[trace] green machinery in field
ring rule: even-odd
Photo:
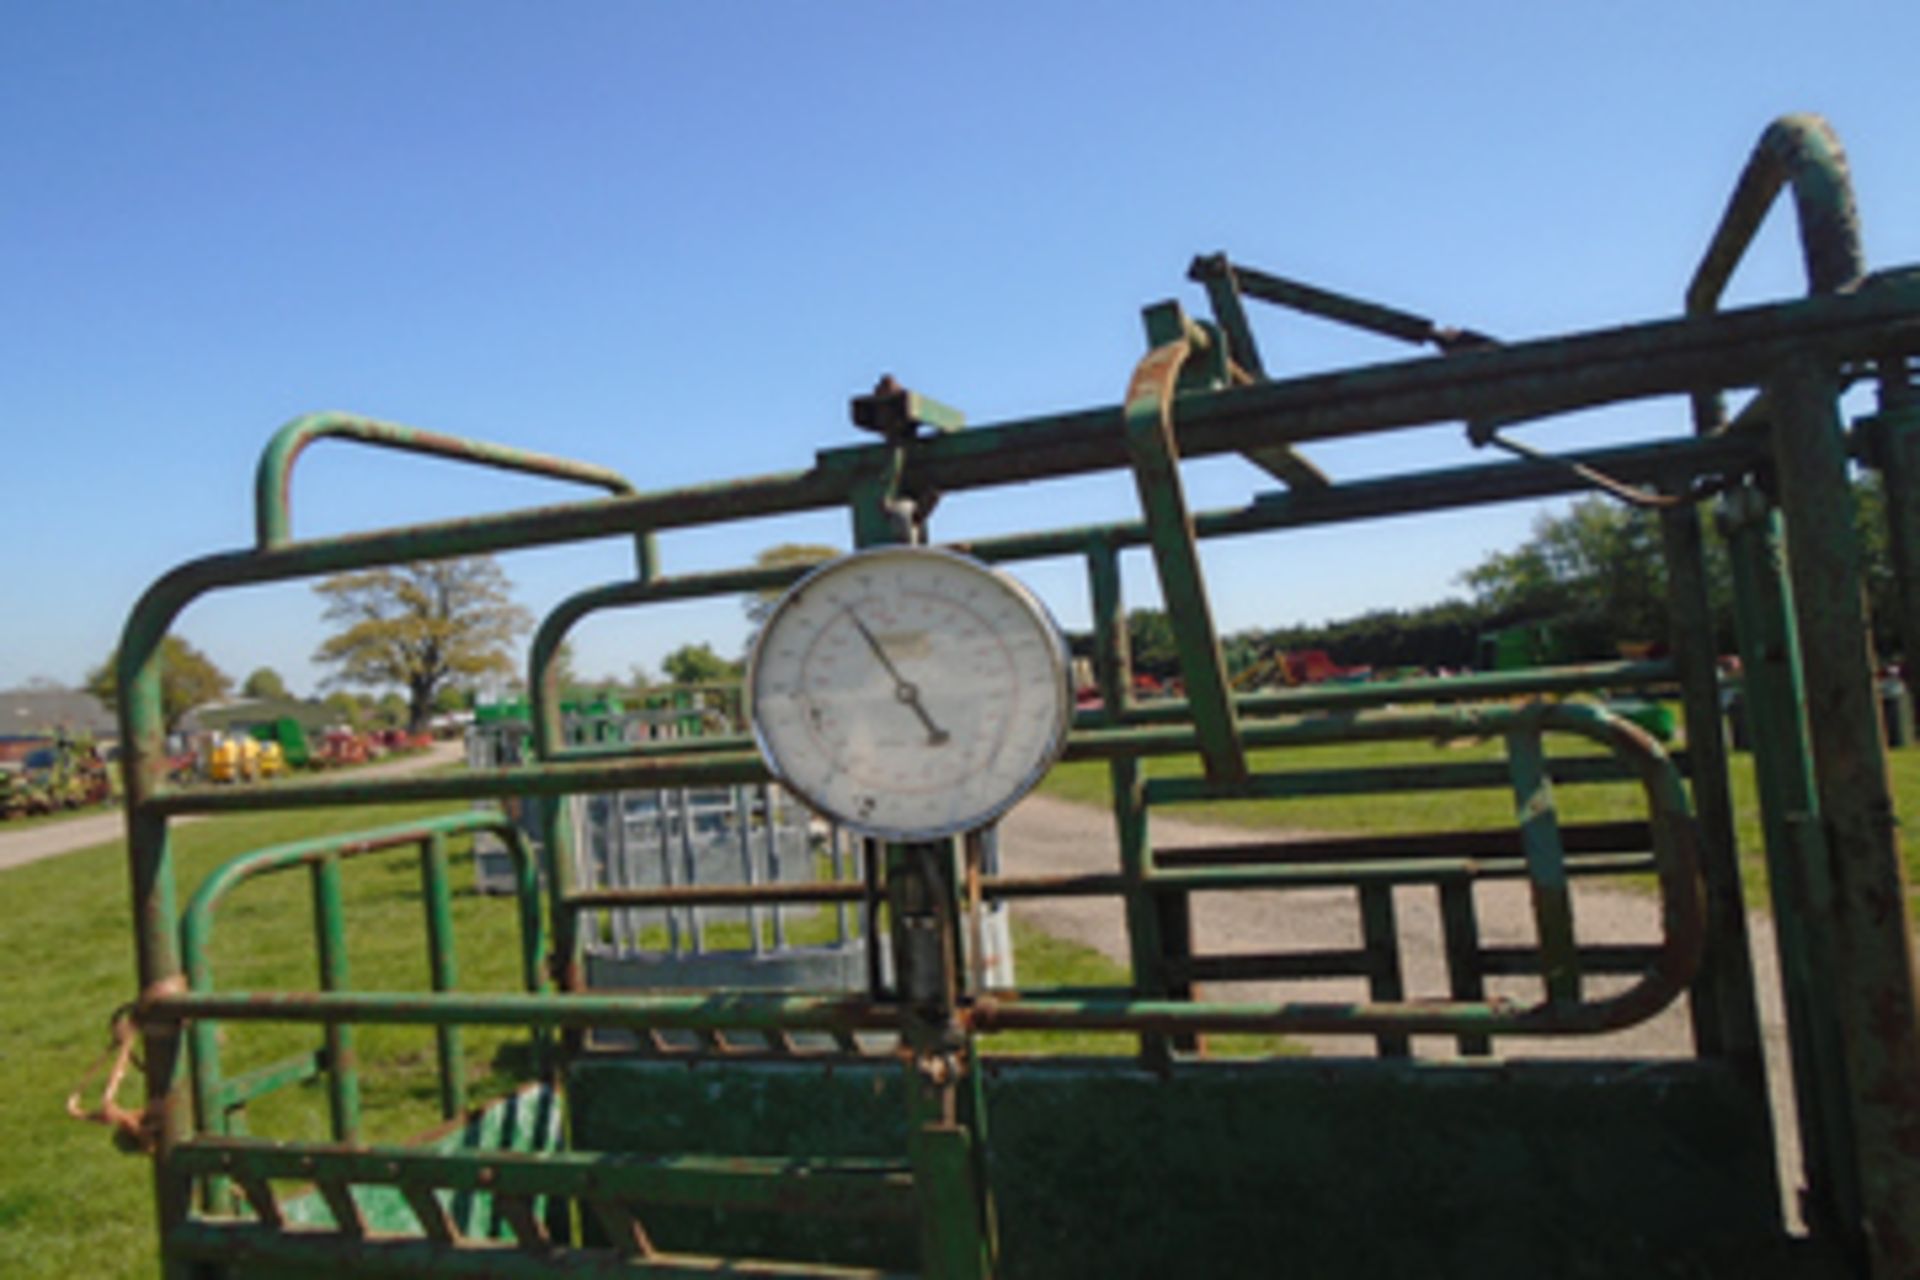
[[[145,1108],[118,1113],[124,1141],[151,1154],[166,1275],[724,1275],[1907,1276],[1920,1266],[1920,1038],[1908,904],[1876,703],[1846,478],[1856,462],[1884,472],[1908,655],[1920,654],[1920,413],[1911,378],[1920,340],[1920,270],[1866,271],[1843,157],[1821,121],[1789,117],[1766,130],[1676,317],[1539,340],[1501,342],[1208,257],[1193,263],[1213,318],[1149,307],[1146,354],[1118,405],[963,429],[953,411],[887,383],[854,407],[879,440],[821,451],[806,470],[648,493],[599,468],[342,415],[306,417],[276,435],[259,467],[257,545],[180,565],[138,601],[119,648]],[[986,874],[976,838],[867,843],[858,875],[753,885],[578,886],[560,825],[533,843],[491,809],[248,854],[179,900],[171,831],[185,815],[763,783],[768,767],[747,736],[573,745],[563,736],[551,664],[571,626],[595,612],[781,588],[804,566],[675,574],[655,544],[678,529],[840,508],[859,547],[929,538],[934,498],[1115,470],[1135,476],[1140,502],[1108,523],[975,540],[965,550],[991,566],[1064,558],[1086,567],[1101,706],[1078,711],[1064,754],[1109,770],[1118,856],[1096,872]],[[486,772],[216,789],[166,780],[159,647],[181,609],[207,592],[393,563],[603,538],[632,540],[636,571],[556,606],[532,645],[533,749],[527,762]],[[1668,658],[1235,695],[1225,679],[1200,562],[1204,543],[1595,489],[1658,508],[1672,584]],[[859,990],[619,990],[588,985],[578,939],[594,914],[778,903],[850,909],[891,954]],[[610,492],[578,503],[325,539],[294,538],[287,489],[294,457],[327,436],[580,481]],[[1509,793],[1515,820],[1505,827],[1162,849],[1152,819],[1199,799],[1474,790]],[[1757,1005],[1706,602],[1701,521],[1721,520],[1730,549],[1789,1053],[1769,1065]],[[1106,902],[1126,922],[1131,975],[1106,989],[996,988],[968,960],[967,933],[984,903],[1067,897]],[[249,878],[296,869],[311,878],[318,982],[311,990],[226,990],[210,969],[219,902]],[[356,990],[345,966],[342,863],[398,851],[421,860],[428,979],[418,991]],[[448,843],[486,829],[515,856],[521,991],[464,992],[455,983]],[[369,1139],[356,1038],[386,1024],[432,1036],[445,1127],[411,1144]],[[1268,376],[1245,313],[1251,297],[1438,349],[1405,361],[1295,379]],[[1452,421],[1521,457],[1342,484],[1295,452],[1313,442]],[[1357,922],[1347,946],[1223,951],[1207,931],[1209,903],[1308,890],[1340,895]],[[1151,558],[1178,635],[1184,699],[1133,701],[1118,565],[1136,550]],[[1556,456],[1504,435],[1513,424],[1617,402],[1660,398],[1692,427],[1651,444]],[[1794,200],[1810,296],[1733,311],[1717,303],[1764,213],[1783,190]],[[1243,454],[1285,484],[1232,510],[1189,510],[1182,460]],[[507,1098],[470,1097],[462,1035],[477,1025],[525,1031],[528,1084]],[[1586,935],[1575,886],[1620,876],[1646,893],[1648,931],[1626,941]],[[1678,691],[1684,754],[1568,693]],[[1503,742],[1507,757],[1353,766],[1341,744],[1469,738]],[[261,1022],[310,1028],[310,1049],[247,1071],[223,1071],[228,1043]],[[262,1132],[260,1100],[311,1082],[329,1101],[324,1136]],[[1560,801],[1577,787],[1635,783],[1644,815],[1600,824],[1566,820]],[[1411,990],[1403,931],[1414,909],[1438,914],[1444,989]],[[1131,1037],[1122,1057],[993,1053],[1016,1030],[1024,1046],[1096,1030]],[[1691,1052],[1654,1058],[1621,1036],[1671,1007],[1684,1012]],[[1224,1037],[1251,1031],[1345,1046],[1313,1057],[1232,1057]],[[1492,936],[1478,913],[1486,894],[1510,891],[1531,903],[1527,938]],[[1849,421],[1840,395],[1861,383],[1878,409]],[[942,735],[904,682],[900,701]],[[1757,392],[1730,418],[1724,394]]]

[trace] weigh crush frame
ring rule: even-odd
[[[133,1138],[152,1143],[163,1256],[170,1275],[252,1265],[356,1265],[403,1274],[688,1273],[706,1264],[652,1250],[630,1204],[786,1206],[901,1219],[931,1275],[1031,1274],[1090,1221],[1124,1227],[1129,1216],[1070,1190],[1088,1166],[1051,1164],[1050,1149],[1139,1173],[1141,1154],[1109,1150],[1171,1115],[1199,1131],[1227,1116],[1281,1115],[1340,1164],[1334,1187],[1386,1186],[1343,1145],[1371,1106],[1417,1126],[1404,1155],[1438,1159],[1428,1128],[1469,1153],[1462,1183],[1504,1169],[1482,1130],[1570,1123],[1582,1106],[1612,1120],[1628,1158],[1642,1129],[1659,1142],[1734,1145],[1723,1234],[1677,1253],[1679,1273],[1908,1275],[1920,1254],[1920,1159],[1906,1149],[1920,1090],[1911,927],[1873,683],[1845,477],[1850,454],[1885,471],[1908,653],[1919,652],[1911,358],[1920,345],[1920,272],[1865,273],[1843,158],[1821,122],[1789,117],[1767,130],[1677,319],[1512,345],[1411,323],[1406,313],[1202,262],[1217,320],[1199,325],[1168,306],[1148,310],[1150,351],[1122,405],[961,431],[939,405],[890,387],[856,407],[889,440],[821,453],[812,469],[714,486],[641,494],[603,470],[337,414],[300,420],[276,438],[261,466],[258,547],[183,564],[149,589],[126,624],[119,669],[148,1108]],[[549,831],[549,974],[562,993],[492,996],[190,991],[177,929],[169,820],[183,814],[762,781],[764,767],[737,741],[672,754],[564,747],[551,662],[570,625],[597,609],[780,586],[791,570],[662,574],[654,535],[699,524],[844,506],[863,545],[907,536],[938,495],[1117,468],[1138,476],[1145,518],[971,543],[991,562],[1077,554],[1087,561],[1103,709],[1076,728],[1069,757],[1111,760],[1124,862],[1099,884],[1007,878],[982,894],[1119,892],[1134,943],[1134,988],[1099,1000],[960,991],[952,957],[861,997],[580,995],[563,830]],[[569,1033],[597,1026],[745,1033],[901,1031],[911,1051],[871,1092],[909,1115],[906,1160],[668,1157],[579,1152],[534,1158],[261,1144],[214,1134],[192,1116],[183,1031],[246,1018],[316,1023],[505,1024]],[[1264,743],[1450,731],[1510,735],[1522,850],[1541,908],[1546,999],[1518,1017],[1485,1000],[1345,1006],[1228,1006],[1182,998],[1179,896],[1220,867],[1155,868],[1146,811],[1187,794],[1489,782],[1460,765],[1363,777],[1296,771],[1278,783],[1246,758]],[[215,790],[167,784],[158,673],[160,641],[181,609],[204,592],[381,564],[595,538],[634,537],[637,577],[568,599],[541,626],[531,657],[538,762],[488,775]],[[1670,661],[1363,689],[1233,697],[1222,681],[1195,540],[1583,490],[1601,481],[1662,494],[1674,620]],[[1684,1063],[1499,1064],[1479,1069],[1394,1060],[1407,1033],[1482,1039],[1565,1029],[1582,1008],[1554,900],[1567,851],[1529,823],[1545,780],[1596,768],[1539,756],[1533,735],[1554,727],[1598,734],[1637,760],[1653,798],[1656,865],[1669,876],[1667,953],[1689,984],[1699,1059]],[[1703,485],[1722,491],[1783,961],[1805,1163],[1804,1236],[1751,1197],[1767,1114],[1706,620],[1696,496]],[[286,468],[304,442],[328,434],[600,484],[612,498],[303,543],[291,539]],[[1696,436],[1543,463],[1538,458],[1346,484],[1327,483],[1293,450],[1301,444],[1436,421],[1467,421],[1486,442],[1506,423],[1660,394],[1691,398]],[[196,1212],[194,1186],[304,1173],[329,1186],[390,1184],[417,1205],[463,1185],[501,1185],[513,1243],[456,1236],[426,1208],[410,1237],[285,1229],[262,1204],[238,1219]],[[1239,299],[1262,288],[1285,302],[1442,347],[1443,356],[1266,382]],[[1375,701],[1441,702],[1664,682],[1682,688],[1695,818],[1673,803],[1674,772],[1656,748],[1606,716],[1449,705],[1417,716],[1349,711]],[[1536,1269],[1555,1229],[1600,1250],[1564,1261],[1646,1266],[1686,1228],[1660,1217],[1600,1224],[1628,1237],[1610,1254],[1592,1222],[1471,1232],[1449,1256],[1449,1223],[1401,1200],[1400,1225],[1425,1230],[1435,1271]],[[1214,1202],[1119,1194],[1187,1262],[1228,1267],[1284,1245],[1305,1262],[1387,1274],[1395,1256],[1368,1239],[1256,1239],[1250,1255],[1202,1224],[1239,1191],[1223,1183]],[[1116,557],[1145,546],[1176,611],[1187,704],[1132,705]],[[1770,201],[1792,189],[1812,296],[1719,312],[1718,294]],[[865,905],[889,897],[891,928],[922,915],[951,932],[970,886],[965,850],[876,849]],[[1119,1028],[1142,1036],[1139,1065],[982,1066],[973,1037],[1012,1025]],[[1350,1031],[1376,1037],[1383,1061],[1217,1065],[1195,1060],[1188,1036],[1245,1028]],[[1230,511],[1189,513],[1177,487],[1181,459],[1247,454],[1294,486]],[[687,1090],[585,1055],[568,1034],[542,1079],[570,1085],[575,1113],[638,1087],[692,1106]],[[795,1068],[715,1058],[703,1088],[732,1097],[789,1088]],[[571,1199],[594,1210],[617,1251],[563,1247],[575,1220],[530,1209]],[[1247,1179],[1289,1158],[1271,1143],[1251,1154],[1231,1126],[1211,1138]],[[1839,393],[1862,378],[1877,384],[1880,411],[1847,432]],[[1142,779],[1154,755],[1199,754],[1205,783]],[[1705,913],[1687,914],[1682,844],[1697,845]],[[1288,879],[1269,859],[1214,882],[1268,886]],[[1550,1189],[1571,1211],[1631,1192],[1622,1180],[1585,1203],[1574,1185]],[[1762,393],[1728,423],[1718,394],[1742,386]],[[830,1274],[805,1257],[766,1274]],[[1667,1192],[1652,1166],[1629,1171]]]

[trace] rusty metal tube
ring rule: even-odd
[[[502,445],[467,439],[346,413],[324,412],[299,417],[283,426],[268,443],[257,466],[255,484],[257,546],[264,551],[291,541],[290,489],[293,464],[310,443],[323,438],[346,439],[385,448],[472,463],[498,469],[594,485],[620,496],[637,492],[631,483],[612,469]]]
[[[1689,316],[1704,316],[1716,311],[1730,277],[1746,252],[1780,191],[1791,185],[1809,294],[1831,294],[1853,287],[1866,271],[1857,209],[1844,150],[1828,122],[1814,114],[1794,114],[1777,118],[1763,133],[1740,176],[1729,203],[1688,288],[1685,301]],[[1696,430],[1705,435],[1726,425],[1724,401],[1718,390],[1701,390],[1693,398]]]

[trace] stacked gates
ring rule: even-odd
[[[1920,1159],[1906,1137],[1920,1098],[1912,945],[1846,489],[1851,459],[1884,472],[1909,654],[1920,653],[1920,419],[1910,378],[1920,342],[1920,271],[1865,273],[1843,160],[1823,123],[1791,117],[1763,136],[1678,318],[1510,345],[1211,258],[1194,264],[1214,320],[1149,308],[1148,349],[1119,405],[964,430],[954,411],[887,383],[854,407],[881,442],[823,451],[808,470],[647,494],[602,469],[339,415],[291,423],[262,459],[258,547],[188,563],[159,581],[133,611],[120,652],[148,1108],[126,1128],[153,1153],[167,1273],[362,1269],[383,1274],[984,1274],[1909,1275],[1920,1253]],[[859,847],[858,857],[731,885],[581,878],[577,833],[550,806],[537,859],[511,823],[484,812],[254,854],[208,881],[176,933],[171,821],[185,814],[364,803],[751,790],[770,780],[748,739],[570,743],[550,676],[568,630],[593,612],[782,587],[800,568],[665,573],[655,536],[684,528],[843,508],[860,546],[927,536],[935,497],[1116,470],[1132,473],[1140,505],[1109,523],[971,541],[965,550],[995,565],[1068,558],[1086,568],[1100,704],[1077,718],[1067,759],[1105,762],[1119,842],[1111,866],[1067,874],[989,868],[984,839]],[[158,645],[180,610],[205,591],[378,564],[604,537],[636,539],[635,575],[564,600],[535,635],[529,760],[485,773],[234,790],[166,784]],[[1597,489],[1658,511],[1671,594],[1668,659],[1236,694],[1225,679],[1200,560],[1204,541]],[[870,951],[858,989],[594,990],[587,967],[622,914],[804,907],[853,914],[851,933],[888,940],[889,966]],[[330,435],[593,483],[611,497],[491,517],[301,542],[289,536],[287,468],[307,442]],[[1707,603],[1702,515],[1725,524],[1786,1011],[1801,1227],[1783,1212],[1739,865]],[[1162,849],[1154,818],[1196,800],[1490,790],[1511,796],[1511,826]],[[1090,988],[1013,987],[968,956],[986,905],[1028,899],[1103,901],[1124,919],[1132,965],[1125,982]],[[218,991],[204,960],[215,900],[244,877],[297,866],[313,877],[319,991]],[[396,849],[420,855],[432,991],[354,991],[339,960],[341,860]],[[525,992],[469,995],[453,982],[444,865],[450,838],[495,829],[514,858]],[[435,1029],[448,1128],[412,1146],[365,1142],[354,1034],[381,1023]],[[1244,309],[1251,296],[1437,347],[1441,354],[1326,375],[1270,380]],[[1517,459],[1339,483],[1296,451],[1312,442],[1453,421]],[[1210,905],[1313,890],[1349,901],[1359,935],[1344,945],[1222,949],[1208,931]],[[1659,396],[1690,408],[1693,429],[1650,444],[1557,457],[1505,435],[1515,422]],[[1793,190],[1813,297],[1720,314],[1719,294],[1774,196]],[[1184,700],[1135,703],[1118,566],[1136,548],[1149,554],[1177,634]],[[460,1034],[474,1024],[526,1028],[538,1077],[529,1091],[480,1109],[466,1097]],[[1189,510],[1182,460],[1242,454],[1288,486],[1227,511]],[[247,1107],[279,1087],[326,1082],[333,1141],[274,1141],[248,1134]],[[255,1020],[317,1027],[318,1048],[237,1078],[219,1071],[222,1027]],[[1625,876],[1646,886],[1646,931],[1622,940],[1583,933],[1575,884]],[[1634,725],[1565,694],[1636,690],[1677,696],[1688,747],[1673,756]],[[1412,991],[1403,962],[1406,917],[1439,913],[1444,989]],[[1596,825],[1565,818],[1571,789],[1622,780],[1636,786],[1644,816]],[[1217,1036],[1331,1037],[1349,1056],[1222,1057]],[[1496,741],[1504,754],[1351,762],[1352,743]],[[1655,1057],[1610,1036],[1682,1007],[1692,1052]],[[1478,910],[1500,884],[1524,893],[1533,926],[1522,939],[1493,936]],[[1127,1036],[1121,1056],[1030,1054],[1093,1032]],[[1880,411],[1847,424],[1840,393],[1871,382]],[[1726,390],[1759,392],[1729,419]],[[780,841],[771,799],[757,820]]]

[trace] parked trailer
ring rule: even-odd
[[[1791,116],[1765,131],[1675,318],[1507,343],[1209,256],[1192,264],[1213,319],[1148,308],[1148,349],[1120,404],[965,429],[957,412],[888,383],[854,404],[879,441],[824,450],[807,469],[645,494],[605,469],[340,414],[298,419],[273,438],[258,473],[258,545],[180,566],[138,602],[119,651],[146,1105],[120,1117],[124,1140],[152,1156],[165,1274],[610,1275],[1468,1275],[1911,1276],[1920,1257],[1920,1038],[1912,938],[1846,483],[1853,461],[1883,472],[1907,652],[1920,654],[1920,420],[1911,380],[1920,340],[1920,270],[1866,271],[1840,146],[1820,120]],[[580,887],[569,825],[550,816],[538,860],[512,822],[490,809],[257,852],[214,874],[177,914],[170,827],[185,815],[417,800],[503,800],[766,785],[768,767],[746,738],[571,745],[545,688],[569,629],[594,613],[788,586],[804,566],[672,572],[658,543],[687,528],[840,508],[864,547],[930,538],[934,496],[1116,470],[1134,476],[1140,504],[1105,523],[973,540],[965,550],[987,566],[1076,558],[1088,572],[1099,705],[1078,712],[1065,758],[1105,764],[1121,853],[1112,867],[1069,875],[985,871],[980,838],[861,843],[854,879]],[[221,789],[166,780],[160,642],[186,605],[209,591],[413,560],[594,539],[636,539],[636,573],[563,600],[535,633],[529,759],[493,771]],[[1658,660],[1235,694],[1226,682],[1197,549],[1201,542],[1597,489],[1657,510],[1670,586],[1669,655]],[[326,962],[317,990],[227,990],[209,968],[216,902],[243,878],[307,867],[323,963],[339,945],[339,863],[400,849],[421,859],[432,990],[356,991]],[[891,938],[893,973],[870,963],[861,990],[591,990],[585,961],[594,913],[768,908],[847,905],[861,933]],[[327,436],[580,480],[612,496],[490,517],[294,542],[287,503],[292,458]],[[1783,1211],[1706,604],[1702,515],[1725,527],[1790,1045],[1796,1222]],[[1510,827],[1167,849],[1152,819],[1196,800],[1472,790],[1510,794]],[[961,945],[984,903],[1064,898],[1103,900],[1124,914],[1132,964],[1125,983],[1088,991],[994,986]],[[452,990],[447,842],[484,828],[514,852],[523,993],[482,995]],[[366,1142],[354,1035],[384,1025],[432,1030],[448,1126],[410,1146]],[[1195,900],[1309,889],[1346,895],[1361,923],[1348,947],[1221,952]],[[1270,378],[1254,341],[1245,302],[1261,299],[1439,350],[1324,376]],[[1315,442],[1458,421],[1516,458],[1346,482],[1326,477],[1296,451]],[[1117,564],[1140,549],[1150,556],[1177,635],[1183,698],[1135,701]],[[1720,294],[1771,201],[1792,190],[1810,296],[1722,312]],[[1690,408],[1688,429],[1651,443],[1556,456],[1553,414],[1658,397]],[[468,1097],[460,1034],[475,1024],[525,1030],[535,1079],[505,1099]],[[1190,511],[1180,485],[1184,459],[1244,454],[1287,486],[1228,510]],[[1625,945],[1583,932],[1569,885],[1624,877],[1649,886],[1650,933]],[[224,1073],[221,1031],[250,1021],[310,1027],[316,1049],[270,1069]],[[1685,755],[1593,704],[1559,697],[1679,689]],[[1507,757],[1356,767],[1326,753],[1361,741],[1444,742],[1500,742]],[[1414,902],[1438,907],[1447,989],[1408,991],[1399,924]],[[1339,1037],[1352,1057],[1223,1059],[1208,1037],[1248,1032]],[[315,1079],[330,1101],[327,1141],[271,1130],[258,1099]],[[1052,1041],[1094,1030],[1130,1036],[1134,1054],[1103,1059],[983,1053],[1012,1030]],[[1691,1053],[1650,1059],[1606,1038],[1678,1002],[1689,1014]],[[1526,887],[1535,935],[1521,945],[1483,936],[1476,902],[1499,884]],[[1629,822],[1571,822],[1562,793],[1624,779],[1644,809]],[[1879,396],[1876,412],[1848,421],[1839,394],[1859,383]],[[1258,982],[1313,982],[1322,999],[1263,998]],[[901,710],[935,720],[902,678]],[[1729,416],[1725,393],[1759,393]]]

